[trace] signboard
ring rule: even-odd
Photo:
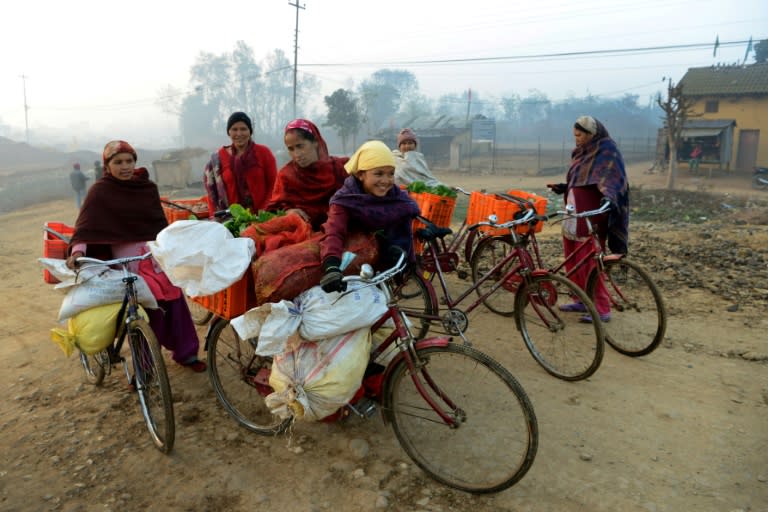
[[[495,121],[488,119],[476,119],[472,121],[472,126],[471,133],[473,142],[482,141],[495,141]]]

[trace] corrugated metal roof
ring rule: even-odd
[[[746,66],[716,66],[700,68],[689,68],[680,82],[685,96],[721,96],[744,95],[768,95],[768,63],[757,63]]]
[[[736,119],[698,119],[690,120],[690,119],[685,122],[684,128],[699,129],[722,129],[736,123]]]

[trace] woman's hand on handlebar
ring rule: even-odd
[[[66,266],[71,269],[73,269],[77,268],[78,264],[76,260],[80,257],[84,256],[84,253],[80,251],[75,251],[77,252],[73,252],[67,259],[66,262]]]

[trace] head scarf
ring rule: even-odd
[[[249,116],[243,112],[233,112],[228,119],[226,127],[227,134],[234,124],[238,122],[242,122],[246,124],[251,134],[253,133],[252,124],[251,120]]]
[[[398,149],[402,142],[409,141],[413,141],[418,146],[418,140],[415,134],[412,129],[408,128],[403,128],[399,133],[397,137],[397,143]]]
[[[585,144],[577,147],[572,151],[571,162],[567,176],[567,188],[588,186],[592,185],[597,187],[601,194],[611,200],[613,207],[609,214],[607,243],[613,253],[627,253],[628,243],[629,199],[629,186],[622,156],[603,124],[594,118],[589,117],[594,123],[594,136]]]
[[[586,116],[580,116],[576,121],[574,125],[575,128],[590,134],[595,135],[597,131],[597,121],[593,117],[584,115]]]
[[[137,161],[137,154],[134,148],[128,143],[122,140],[114,140],[107,143],[104,148],[102,156],[104,167],[104,175],[109,174],[107,167],[110,160],[118,153],[129,153],[133,155],[135,161]]]
[[[351,175],[355,175],[357,172],[387,166],[396,167],[396,162],[391,150],[381,141],[373,140],[365,143],[356,151],[344,166],[347,172]]]
[[[318,159],[321,160],[327,159],[329,156],[327,145],[320,133],[319,130],[315,124],[308,120],[299,118],[300,119],[295,119],[287,124],[283,133],[287,133],[291,130],[301,130],[310,134],[318,144]]]

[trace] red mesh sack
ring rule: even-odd
[[[285,246],[265,254],[254,261],[251,266],[254,279],[254,286],[258,305],[271,302],[277,302],[284,299],[291,300],[304,291],[319,284],[323,273],[320,258],[320,247],[319,242],[322,235],[318,234],[308,240],[296,244]],[[355,233],[349,235],[345,244],[345,249],[358,255],[344,272],[348,275],[360,273],[360,268],[365,262],[372,265],[378,260],[378,245],[374,235]]]
[[[308,240],[312,233],[311,225],[300,216],[294,213],[275,217],[265,222],[252,224],[242,231],[240,237],[247,237],[254,240],[256,248],[255,256],[259,257],[268,252],[272,251],[281,247],[291,245]]]

